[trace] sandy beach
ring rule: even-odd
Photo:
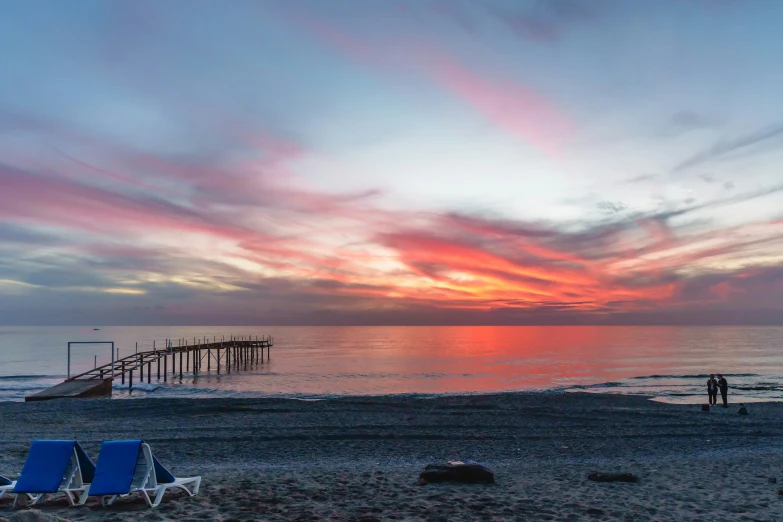
[[[159,458],[178,476],[200,475],[204,478],[198,497],[173,493],[155,510],[148,509],[140,497],[129,497],[106,509],[94,498],[85,507],[71,508],[56,496],[35,511],[12,511],[10,500],[0,501],[0,520],[146,520],[287,521],[468,520],[783,520],[783,499],[771,479],[783,480],[783,404],[752,404],[750,417],[738,416],[734,406],[705,413],[695,406],[661,404],[634,397],[564,393],[556,394],[514,394],[429,398],[395,397],[352,398],[310,402],[278,399],[213,399],[83,400],[1,404],[0,474],[18,477],[32,438],[75,438],[95,460],[102,439],[144,438]],[[425,464],[466,458],[485,463],[495,472],[496,485],[441,484],[415,485]],[[637,474],[638,483],[599,483],[586,480],[589,471],[622,471]]]

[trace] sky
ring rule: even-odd
[[[31,0],[4,4],[0,33],[0,325],[210,325],[521,324],[783,324],[783,37],[783,3],[764,0],[329,0],[69,0]]]

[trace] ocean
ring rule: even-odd
[[[732,402],[783,399],[783,327],[544,326],[534,327],[173,327],[107,327],[0,327],[0,401],[22,401],[25,396],[64,380],[67,370],[67,342],[72,341],[114,341],[119,357],[164,345],[166,339],[200,340],[234,336],[275,336],[270,360],[250,369],[218,374],[215,367],[196,376],[191,373],[162,382],[136,383],[132,392],[115,382],[113,398],[200,397],[287,397],[309,399],[342,396],[400,394],[434,395],[518,391],[580,391],[642,395],[659,400],[683,403],[704,402],[706,375],[719,372],[728,378]],[[110,345],[73,345],[71,357],[72,375],[111,361]]]

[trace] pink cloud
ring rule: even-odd
[[[446,57],[439,57],[433,64],[431,74],[437,82],[476,110],[497,127],[527,143],[531,144],[550,156],[555,157],[559,156],[562,142],[570,138],[575,133],[575,127],[562,111],[540,94],[516,82],[496,80],[490,80]]]
[[[313,38],[357,63],[376,71],[387,72],[415,72],[427,78],[455,98],[473,109],[500,130],[538,149],[554,159],[560,156],[562,144],[575,134],[576,127],[567,114],[545,95],[530,87],[511,79],[503,79],[490,73],[479,73],[461,64],[457,58],[450,56],[435,45],[412,41],[402,43],[388,44],[389,49],[383,51],[354,37],[342,29],[315,15],[298,13],[289,17],[298,28]]]
[[[709,287],[710,292],[714,293],[722,299],[725,300],[729,297],[731,293],[738,292],[742,292],[742,290],[735,289],[730,283],[726,281],[721,282],[716,284]]]
[[[200,213],[196,210],[173,204],[167,201],[144,196],[136,197],[53,176],[44,176],[27,172],[23,173],[10,168],[0,168],[0,179],[3,189],[0,193],[0,216],[5,221],[31,222],[44,225],[71,227],[83,230],[108,232],[115,231],[173,230],[211,234],[233,239],[240,239],[248,236],[250,231],[239,226],[223,222],[215,217]]]

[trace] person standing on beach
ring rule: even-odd
[[[724,408],[728,408],[727,400],[727,396],[728,384],[725,378],[720,374],[718,374],[718,378],[717,385],[720,390],[722,398]]]
[[[707,386],[709,401],[709,405],[716,405],[717,401],[717,396],[718,384],[715,378],[715,374],[710,374],[707,382]]]

